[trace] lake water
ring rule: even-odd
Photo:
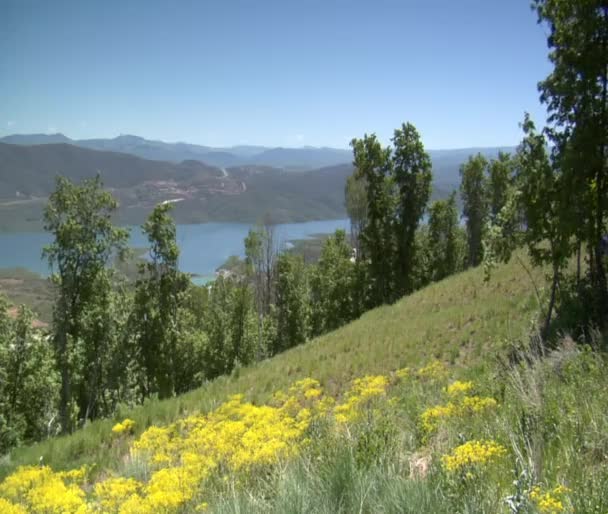
[[[232,255],[244,256],[244,239],[252,225],[237,223],[203,223],[205,224],[177,225],[177,239],[180,249],[180,270],[201,276],[195,281],[200,284],[213,277],[216,269]],[[28,232],[30,233],[0,233],[0,268],[22,267],[43,275],[49,275],[47,263],[41,259],[42,248],[51,242],[51,237],[45,233]],[[283,244],[293,240],[307,238],[315,234],[332,233],[337,229],[349,230],[349,220],[340,219],[276,225],[276,233],[279,241]],[[148,247],[148,242],[139,227],[131,227],[130,245],[134,247]]]

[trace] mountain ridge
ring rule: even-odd
[[[229,147],[216,147],[180,142],[170,143],[158,140],[149,140],[136,135],[124,134],[114,138],[72,139],[58,132],[57,134],[15,134],[0,138],[0,142],[23,145],[65,143],[95,150],[129,153],[145,159],[166,161],[175,163],[187,160],[199,160],[211,166],[224,167],[255,165],[262,165],[283,168],[288,171],[300,171],[353,162],[351,150],[324,146],[320,147],[307,146],[297,147],[269,147],[254,145],[237,145]],[[454,171],[470,155],[478,152],[489,157],[495,157],[499,151],[513,152],[514,146],[497,146],[495,147],[479,147],[427,150],[433,161],[436,182],[444,186],[458,184]]]

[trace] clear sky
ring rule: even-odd
[[[273,146],[324,146],[347,147],[351,139],[374,131],[386,143],[401,122],[410,121],[418,127],[427,149],[517,144],[521,134],[518,125],[527,109],[540,122],[544,121],[544,108],[539,104],[536,83],[549,73],[545,30],[537,24],[528,0],[220,0],[209,1],[101,0],[0,0],[0,134],[61,132],[72,138],[114,137],[120,134],[135,134],[147,138],[221,146],[252,143]]]

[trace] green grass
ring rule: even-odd
[[[169,400],[153,401],[132,409],[121,409],[114,419],[129,417],[135,420],[140,431],[153,424],[166,424],[188,413],[209,410],[234,393],[242,393],[255,402],[264,402],[275,391],[300,378],[309,376],[319,379],[329,394],[338,395],[347,387],[352,378],[371,373],[385,373],[401,367],[422,365],[436,358],[470,373],[488,366],[496,355],[506,350],[504,341],[522,338],[535,315],[536,299],[529,278],[519,264],[514,261],[496,269],[490,283],[484,283],[482,269],[471,270],[432,285],[390,306],[384,306],[368,312],[349,325],[268,360],[235,371],[231,376],[221,377],[191,392]],[[83,464],[96,464],[101,468],[116,468],[127,448],[114,443],[110,430],[114,420],[100,420],[91,423],[71,436],[53,438],[35,445],[15,449],[0,462],[0,476],[4,476],[19,465],[37,463],[42,455],[46,463],[57,469],[67,469]],[[537,282],[542,283],[542,273],[535,273]]]
[[[390,375],[388,392],[356,407],[359,419],[341,426],[329,415],[313,421],[306,432],[307,444],[301,444],[298,455],[252,472],[219,468],[200,485],[190,502],[171,512],[191,512],[202,500],[209,505],[206,511],[218,514],[259,513],[370,513],[557,514],[575,513],[605,514],[608,507],[608,359],[565,338],[541,357],[530,348],[530,334],[539,313],[534,281],[543,299],[547,291],[542,269],[529,275],[516,260],[495,270],[490,284],[484,282],[482,269],[468,271],[430,286],[392,305],[375,309],[347,326],[254,366],[243,368],[180,397],[117,412],[116,419],[133,418],[137,436],[150,425],[166,425],[189,414],[214,409],[230,395],[239,392],[256,403],[268,402],[272,393],[306,376],[320,379],[325,393],[340,398],[354,378],[369,374]],[[132,436],[116,438],[111,435],[112,419],[93,422],[70,436],[53,438],[33,446],[16,449],[0,463],[0,477],[21,464],[37,464],[40,457],[55,469],[72,469],[88,463],[95,465],[92,480],[101,480],[113,474],[147,480],[150,470],[145,463],[129,457]],[[438,419],[433,429],[422,423],[423,412],[432,407],[462,400],[449,396],[446,386],[456,378],[474,381],[472,394],[496,400],[487,410],[472,413],[465,410]],[[450,471],[441,459],[466,441],[489,441],[505,449],[503,455],[495,460]],[[399,380],[391,372],[404,366],[415,370],[438,358],[449,372],[425,377],[413,371]],[[536,485],[543,494],[553,495],[554,509],[544,508],[531,492]],[[555,493],[557,487],[566,486],[565,492]]]

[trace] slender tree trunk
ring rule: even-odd
[[[581,268],[581,248],[582,244],[580,239],[578,239],[577,244],[577,256],[576,258],[577,262],[576,281],[577,285],[577,289],[580,288]]]
[[[60,369],[61,380],[60,403],[59,407],[60,415],[61,433],[68,433],[70,430],[70,418],[69,407],[71,396],[69,365],[67,351],[67,334],[64,327],[62,325],[57,335],[58,357],[58,361]]]
[[[559,275],[559,269],[554,263],[553,270],[553,275],[551,289],[551,293],[549,303],[545,320],[542,332],[542,337],[544,341],[547,338],[549,331],[551,320],[556,298],[556,292],[558,283]]]
[[[607,106],[608,96],[608,69],[605,69],[602,78],[602,95],[600,128],[601,132],[599,158],[597,179],[597,198],[596,229],[595,254],[597,278],[597,285],[599,289],[599,295],[600,299],[598,323],[602,330],[606,324],[606,315],[608,311],[608,290],[602,245],[600,244],[603,236],[604,228],[604,212],[606,169],[607,164],[606,153],[606,149],[608,134]],[[602,40],[602,55],[604,59],[608,59],[608,38],[605,34]],[[605,21],[607,17],[607,8],[602,7]]]

